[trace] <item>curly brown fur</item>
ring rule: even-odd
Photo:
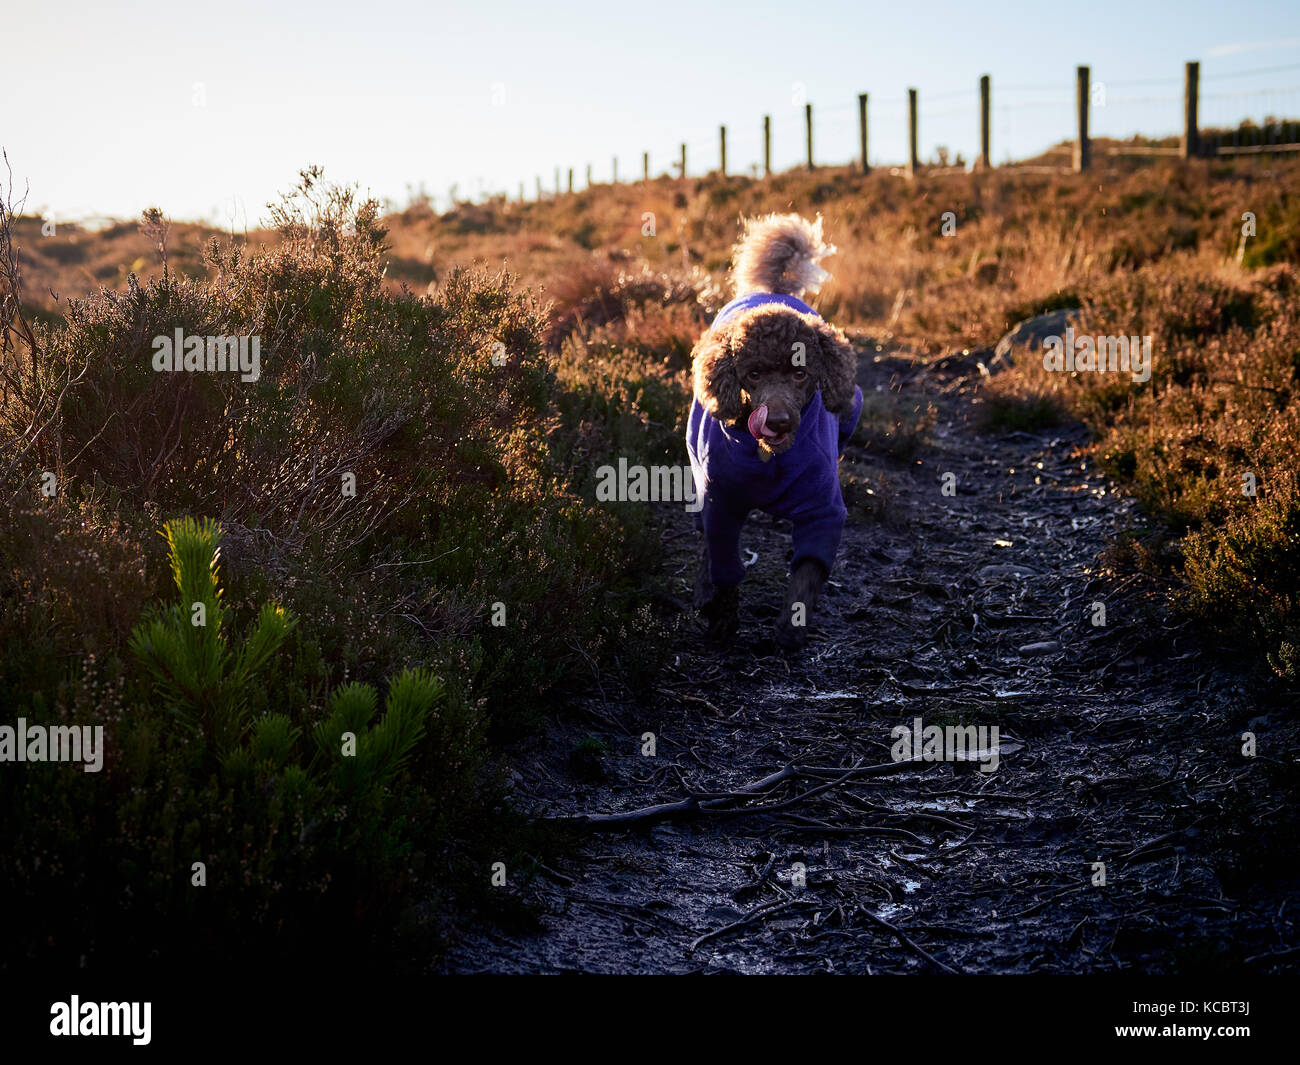
[[[780,304],[763,304],[731,317],[702,336],[692,352],[694,393],[706,413],[728,426],[748,428],[749,417],[762,407],[758,427],[775,433],[758,439],[759,455],[766,460],[789,449],[795,442],[802,412],[819,389],[824,408],[836,416],[852,408],[856,387],[856,353],[843,332],[817,317]],[[733,279],[737,296],[758,292],[797,296],[815,291],[829,275],[817,263],[836,249],[823,241],[821,217],[811,224],[797,215],[772,215],[749,221],[733,257]],[[793,651],[806,643],[806,622],[829,576],[821,562],[805,558],[793,568],[782,614],[775,627],[775,639],[781,648]],[[709,636],[717,642],[728,642],[738,629],[738,588],[713,586],[706,549],[696,581],[695,604],[707,623]]]
[[[801,412],[819,387],[825,409],[838,415],[853,402],[856,379],[856,353],[843,332],[814,315],[802,314],[781,305],[763,305],[742,313],[701,337],[693,350],[694,392],[707,413],[728,425],[742,426],[757,406],[768,406],[767,426],[784,435],[760,446],[776,455],[793,446]]]
[[[806,293],[816,293],[829,275],[819,264],[820,259],[835,253],[836,248],[824,242],[821,215],[811,223],[796,214],[773,214],[746,221],[744,234],[733,251],[732,274],[736,295],[741,296],[751,292],[783,293],[798,297]]]

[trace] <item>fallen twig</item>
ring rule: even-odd
[[[867,766],[857,766],[850,769],[790,765],[753,783],[724,793],[728,798],[704,798],[694,795],[671,802],[616,813],[590,813],[543,819],[552,824],[591,829],[616,829],[634,825],[655,823],[676,818],[693,817],[709,814],[732,816],[764,813],[786,808],[792,803],[819,793],[847,779],[889,775],[939,764],[906,760]],[[739,808],[727,805],[730,797],[739,798],[750,795],[760,796],[784,781],[822,776],[833,773],[836,778],[789,800],[778,803]]]
[[[962,975],[962,973],[931,955],[907,936],[900,929],[871,912],[866,907],[860,906],[859,911],[872,922],[891,933],[905,946],[916,954],[950,975]]]
[[[757,908],[744,917],[737,921],[710,932],[705,933],[695,939],[688,948],[688,953],[692,953],[704,942],[747,926],[757,919],[773,914],[798,905],[808,905],[816,900],[794,899],[769,904]]]

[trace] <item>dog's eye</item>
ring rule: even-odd
[[[754,381],[760,380],[761,372],[756,368],[751,368],[746,375],[747,379]]]
[[[793,370],[793,376],[795,380],[803,380],[807,375],[806,371],[803,367],[798,367]]]

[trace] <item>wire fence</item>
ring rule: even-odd
[[[1090,68],[1080,67],[1075,85],[1063,82],[999,85],[927,95],[917,92],[914,119],[910,94],[869,95],[864,109],[860,99],[812,108],[795,93],[790,106],[759,119],[698,131],[683,142],[657,145],[639,159],[614,159],[604,167],[556,168],[553,182],[540,174],[535,182],[538,196],[557,194],[609,179],[633,181],[665,175],[679,177],[719,172],[756,177],[802,167],[855,165],[914,172],[917,167],[958,168],[998,165],[1000,146],[1040,142],[1040,149],[1013,160],[1010,150],[1001,148],[1000,164],[1087,168],[1093,139],[1108,142],[1096,150],[1103,156],[1142,155],[1239,155],[1300,150],[1300,120],[1300,95],[1300,63],[1200,76],[1199,63],[1188,63],[1182,76],[1110,80],[1092,77]],[[1289,74],[1288,85],[1241,87],[1240,79]]]

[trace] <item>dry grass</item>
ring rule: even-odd
[[[3,845],[19,870],[48,840],[21,834],[24,823],[54,819],[82,869],[61,884],[21,880],[31,944],[45,943],[40,919],[125,895],[102,871],[230,843],[215,820],[206,845],[189,826],[225,817],[226,791],[202,790],[123,651],[123,635],[160,586],[159,518],[200,510],[230,522],[230,603],[245,614],[275,589],[304,620],[286,664],[250,700],[312,726],[325,691],[357,677],[381,679],[431,654],[472,715],[504,728],[572,669],[612,649],[625,669],[652,669],[649,618],[635,609],[657,546],[645,517],[596,507],[589,480],[611,456],[682,461],[691,344],[727,294],[726,269],[742,216],[784,210],[823,214],[838,252],[818,307],[858,337],[928,357],[991,346],[1020,319],[1076,306],[1080,333],[1153,337],[1155,373],[1141,386],[1124,376],[1048,373],[1037,351],[1022,348],[979,397],[990,430],[1036,430],[1073,413],[1094,429],[1093,453],[1162,520],[1167,550],[1133,544],[1129,554],[1177,571],[1186,606],[1289,684],[1300,669],[1300,313],[1296,312],[1300,162],[1165,163],[1084,174],[926,174],[913,182],[841,169],[603,187],[539,203],[464,205],[440,217],[420,203],[384,219],[346,197],[314,225],[285,216],[281,229],[203,253],[210,230],[153,221],[42,235],[40,219],[14,220],[33,329],[0,304],[0,429],[9,441],[0,486],[27,493],[0,525],[1,679],[33,720],[134,710],[124,751],[138,752],[109,775],[134,804],[111,810],[72,773],[57,803],[25,777]],[[486,863],[476,849],[504,838],[490,789],[443,808],[428,797],[471,762],[467,750],[454,766],[427,765],[372,842],[375,862],[405,869],[413,851],[434,854],[409,890],[442,890],[451,861]],[[278,356],[254,390],[204,380],[174,390],[147,370],[148,339],[181,321],[196,332],[265,333]],[[857,442],[907,461],[934,415],[869,398]],[[260,883],[311,882],[286,860],[357,881],[356,899],[373,887],[339,841],[304,856],[260,846]],[[846,465],[846,496],[854,509],[887,521],[890,499],[869,467]],[[266,787],[244,796],[231,824],[264,828],[277,809]],[[266,898],[267,914],[291,913],[304,929],[343,928],[333,913],[303,922],[295,899]],[[337,472],[360,469],[369,495],[340,510]],[[44,469],[72,487],[48,504],[30,493]],[[510,602],[511,630],[482,626],[484,603]],[[1254,214],[1259,234],[1238,253],[1242,213]],[[0,256],[0,297],[15,288],[6,256]],[[499,340],[511,356],[504,375],[490,361]],[[72,306],[49,295],[81,296],[102,286],[109,290]],[[157,837],[139,838],[139,824],[174,826]],[[147,927],[146,923],[103,919],[95,927]],[[496,273],[506,264],[531,295]]]
[[[774,210],[821,212],[839,253],[827,262],[834,275],[816,302],[825,315],[852,332],[931,356],[963,349],[985,350],[1023,318],[1059,308],[1080,308],[1079,332],[1154,337],[1154,380],[1144,386],[1110,375],[1062,375],[1043,371],[1038,352],[1020,350],[1012,372],[991,377],[982,397],[982,417],[989,430],[1037,430],[1074,413],[1095,428],[1097,455],[1185,540],[1189,604],[1236,637],[1265,645],[1276,661],[1295,640],[1295,582],[1262,572],[1265,565],[1294,572],[1286,530],[1297,506],[1291,472],[1300,439],[1295,391],[1300,375],[1300,317],[1293,310],[1291,263],[1300,258],[1299,160],[1144,162],[1129,158],[1085,175],[999,169],[983,174],[923,174],[915,181],[839,168],[784,173],[765,180],[710,177],[608,186],[525,204],[494,200],[438,215],[421,202],[389,217],[387,288],[438,292],[459,265],[506,266],[551,304],[545,339],[567,394],[567,425],[581,449],[628,448],[648,432],[655,451],[674,453],[684,414],[689,346],[726,296],[726,269],[741,217]],[[24,221],[28,292],[95,282],[122,286],[129,271],[147,275],[159,258],[135,226],[116,226],[94,235],[66,228],[46,239]],[[171,234],[172,264],[197,269],[198,228],[177,226]],[[916,428],[902,425],[864,429],[881,449],[907,451]],[[1242,216],[1256,219],[1257,237],[1241,240]],[[1257,496],[1240,492],[1245,473],[1256,476]],[[1265,545],[1250,539],[1270,528]]]

